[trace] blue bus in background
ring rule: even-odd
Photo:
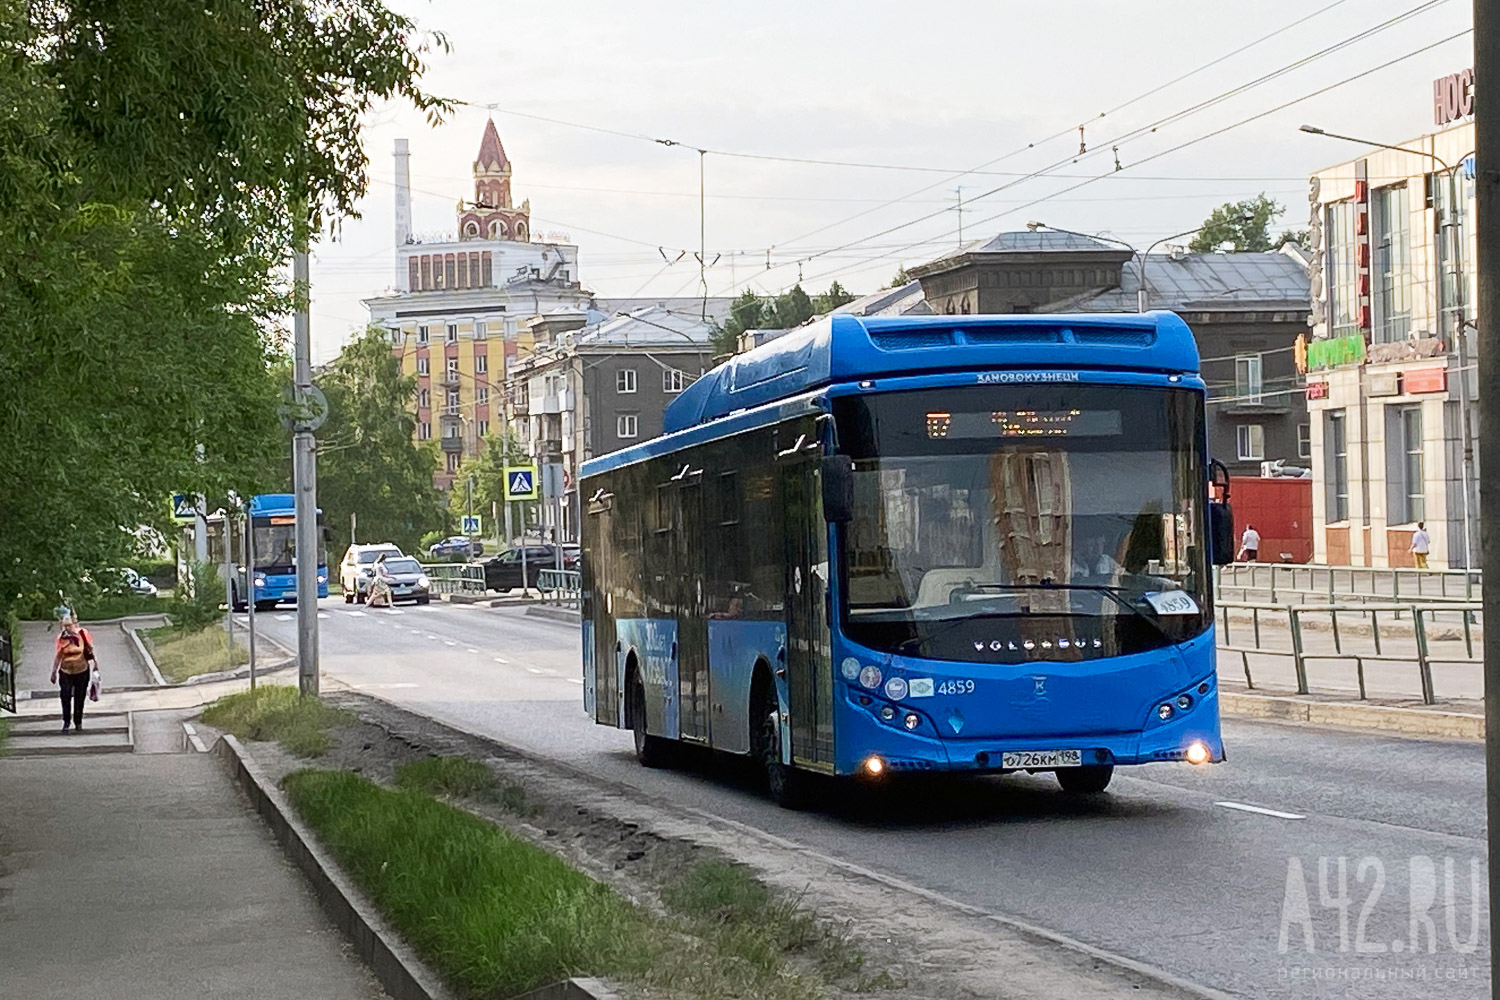
[[[1119,764],[1222,761],[1209,566],[1233,555],[1227,511],[1210,502],[1204,389],[1194,337],[1179,316],[1160,312],[1141,315],[1049,315],[871,318],[835,315],[733,358],[701,377],[667,408],[663,436],[585,463],[581,472],[584,702],[596,723],[634,730],[636,756],[649,767],[664,763],[678,741],[759,760],[774,799],[796,806],[812,773],[853,776],[918,771],[1053,771],[1066,792],[1100,793]]]
[[[238,521],[229,533],[230,558],[234,571],[232,583],[234,610],[244,610],[252,587],[257,610],[270,609],[280,602],[297,600],[295,497],[291,494],[262,494],[251,497],[248,508],[253,528],[252,552],[254,565],[247,581],[243,521]],[[209,560],[222,571],[225,562],[224,545],[225,514],[221,511],[207,518]],[[328,596],[327,539],[320,509],[318,515],[318,598]]]

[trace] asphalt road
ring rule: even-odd
[[[1482,746],[1234,721],[1225,723],[1229,762],[1206,770],[1166,764],[1118,772],[1109,795],[1088,803],[1065,798],[1049,775],[929,781],[829,795],[823,811],[790,814],[760,797],[742,769],[701,757],[674,771],[646,771],[633,762],[628,733],[594,725],[582,712],[577,628],[502,609],[451,607],[354,609],[329,601],[321,625],[322,667],[331,676],[423,714],[506,740],[650,792],[748,824],[1151,965],[1196,983],[1248,997],[1488,998]],[[260,625],[290,643],[296,634],[292,614],[259,615]],[[1470,866],[1477,872],[1480,924],[1473,923]]]

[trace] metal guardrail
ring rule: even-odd
[[[422,564],[423,572],[430,578],[432,591],[441,594],[454,594],[458,593],[483,594],[486,590],[483,565],[451,563]]]
[[[581,608],[581,575],[578,571],[568,570],[544,569],[539,572],[537,583],[543,601],[567,608],[577,609]]]
[[[1215,579],[1220,595],[1237,588],[1244,600],[1248,591],[1268,592],[1272,604],[1291,594],[1300,595],[1303,602],[1325,599],[1330,603],[1342,601],[1476,601],[1483,574],[1477,570],[1423,570],[1407,568],[1378,568],[1293,564],[1237,563],[1216,568]]]
[[[1249,658],[1250,654],[1292,657],[1298,694],[1309,695],[1307,662],[1319,660],[1351,660],[1355,662],[1359,695],[1363,701],[1367,696],[1364,666],[1366,662],[1414,663],[1424,704],[1437,703],[1431,668],[1434,663],[1482,666],[1482,660],[1475,657],[1474,627],[1482,607],[1479,603],[1369,603],[1353,605],[1315,604],[1276,604],[1220,601],[1215,608],[1219,613],[1218,650],[1240,654],[1247,687],[1255,689]],[[1429,638],[1429,627],[1438,615],[1456,613],[1461,614],[1465,657],[1434,656]],[[1358,618],[1368,620],[1375,653],[1346,652],[1339,619],[1347,623]],[[1304,632],[1310,618],[1327,618],[1335,652],[1331,653],[1308,650]],[[1380,615],[1385,614],[1388,630],[1405,616],[1407,624],[1399,626],[1403,634],[1398,636],[1388,631],[1383,639],[1413,639],[1415,648],[1415,660],[1409,655],[1388,655],[1383,648]],[[1291,648],[1266,645],[1263,640],[1262,616],[1273,617],[1279,627],[1284,620]],[[1233,611],[1250,611],[1252,646],[1234,645],[1234,630],[1245,626],[1230,624]]]

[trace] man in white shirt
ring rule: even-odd
[[[1256,562],[1261,541],[1261,537],[1252,525],[1247,524],[1246,528],[1242,535],[1240,557],[1243,561]]]
[[[1416,530],[1412,533],[1409,551],[1413,554],[1415,567],[1419,569],[1428,569],[1428,555],[1430,551],[1430,536],[1425,530],[1425,522],[1418,522]]]

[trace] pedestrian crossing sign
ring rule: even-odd
[[[536,466],[522,466],[520,467],[506,467],[504,471],[504,496],[507,501],[529,501],[537,499],[538,479]]]
[[[198,515],[198,506],[196,498],[185,494],[174,494],[171,502],[173,519],[180,523],[193,522]]]

